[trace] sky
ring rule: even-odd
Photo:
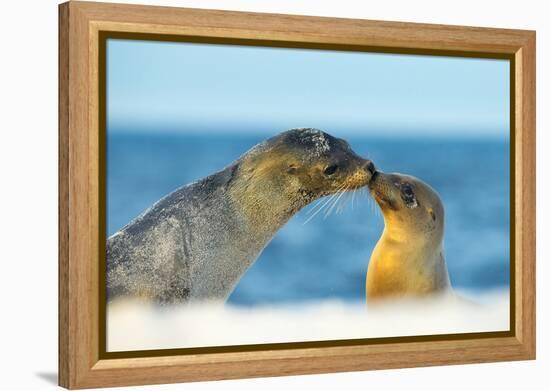
[[[504,60],[317,50],[108,39],[107,45],[107,132],[199,132],[205,130],[220,132],[246,132],[273,134],[286,129],[301,127],[313,127],[340,134],[370,134],[390,136],[417,135],[508,138],[509,124],[509,60]]]

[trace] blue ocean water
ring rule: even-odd
[[[458,139],[424,138],[414,139],[390,138],[386,139],[355,135],[346,137],[356,152],[371,159],[385,172],[400,172],[418,177],[431,185],[441,196],[446,210],[445,253],[452,283],[457,288],[480,290],[508,287],[510,270],[510,197],[509,142],[493,139]],[[370,255],[383,229],[383,220],[373,201],[363,192],[347,196],[345,207],[339,212],[326,217],[320,214],[305,224],[315,203],[301,211],[282,228],[242,279],[230,298],[230,303],[244,305],[306,301],[331,298],[346,300],[364,300],[365,276]],[[107,229],[110,236],[161,197],[181,186],[220,170],[266,137],[261,135],[216,134],[214,138],[211,132],[197,133],[135,133],[109,130],[107,142]]]

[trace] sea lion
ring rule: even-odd
[[[107,299],[123,296],[149,299],[161,303],[179,303],[194,300],[226,300],[243,274],[252,264],[278,230],[299,210],[316,199],[337,192],[355,189],[366,185],[375,171],[373,163],[356,155],[347,142],[316,129],[304,128],[289,130],[255,146],[223,170],[179,189],[167,195],[107,240]]]
[[[451,287],[443,250],[444,222],[444,207],[436,191],[420,180],[414,177],[395,173],[389,175],[376,170],[368,186],[370,193],[381,209],[385,226],[382,235],[374,249],[369,262],[366,281],[366,296],[369,303],[382,299],[423,297],[434,294],[444,294],[450,292]]]

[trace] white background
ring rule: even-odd
[[[2,230],[0,260],[0,285],[2,301],[1,346],[2,373],[0,377],[0,388],[8,390],[35,390],[55,387],[57,367],[57,2],[51,0],[3,1],[0,6],[2,18],[1,23],[0,95],[2,99],[0,113],[2,138],[0,144],[1,181],[0,226]],[[537,200],[537,259],[537,304],[538,361],[488,364],[412,369],[200,383],[151,387],[144,388],[202,390],[226,389],[235,390],[318,388],[376,390],[410,389],[419,390],[542,389],[548,386],[550,366],[548,339],[549,306],[546,302],[549,294],[547,257],[549,253],[548,227],[543,225],[549,219],[546,201],[550,198],[546,169],[550,167],[549,136],[545,131],[548,121],[548,61],[549,15],[543,1],[436,1],[379,1],[373,2],[344,0],[332,1],[309,0],[305,1],[279,0],[174,1],[162,0],[139,3],[297,14],[527,29],[537,29],[537,130]]]

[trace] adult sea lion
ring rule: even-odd
[[[372,253],[369,263],[366,281],[366,296],[369,303],[382,299],[419,297],[450,292],[451,287],[443,250],[444,222],[444,208],[439,196],[430,186],[415,177],[398,174],[386,174],[376,170],[368,186],[370,192],[382,211],[385,225],[384,230]]]
[[[356,189],[367,184],[375,170],[373,163],[355,154],[347,142],[316,129],[306,128],[286,131],[254,147],[223,170],[179,189],[163,198],[107,240],[107,293],[109,299],[120,296],[145,298],[162,303],[174,303],[205,299],[226,300],[243,274],[255,260],[277,231],[297,212],[309,203],[321,197],[341,191]]]

